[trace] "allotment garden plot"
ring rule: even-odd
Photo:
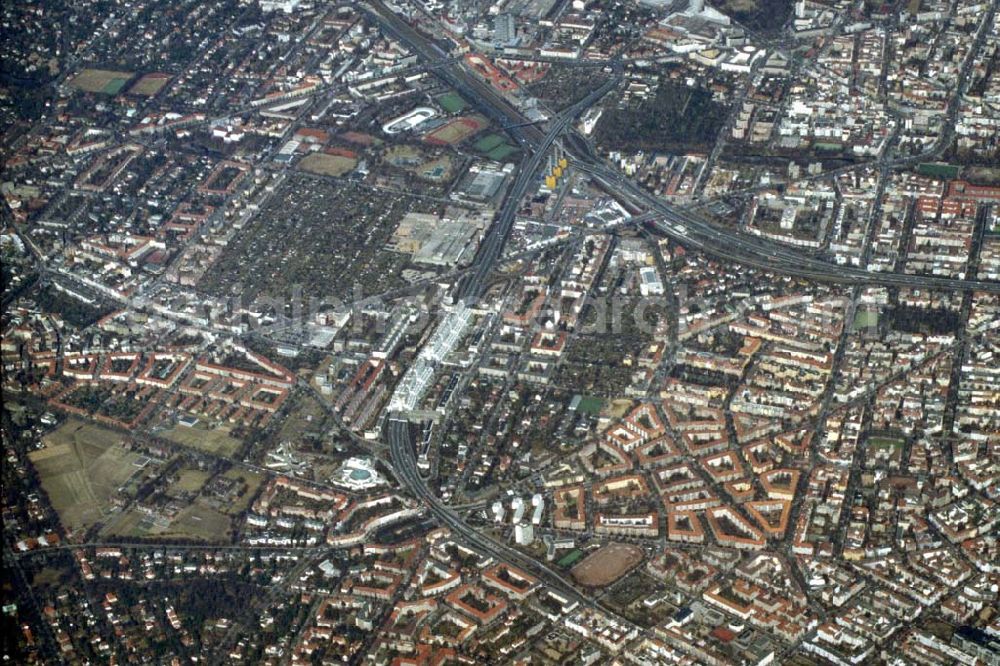
[[[203,277],[199,287],[210,293],[221,296],[240,295],[248,303],[261,296],[288,300],[299,287],[304,298],[351,299],[358,284],[368,295],[403,286],[401,273],[408,259],[383,248],[405,212],[429,212],[436,209],[437,204],[404,195],[381,191],[353,182],[333,182],[300,174],[288,179],[262,209],[259,215],[232,240],[218,261]]]

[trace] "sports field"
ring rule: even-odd
[[[505,140],[503,135],[496,133],[491,133],[477,140],[473,145],[474,149],[480,152],[486,153],[503,144]]]
[[[465,116],[453,120],[437,128],[426,135],[425,140],[429,143],[441,145],[455,145],[467,139],[487,126],[487,121],[482,116]]]
[[[604,405],[604,400],[598,397],[590,396],[582,396],[576,408],[580,412],[595,416],[599,415]]]
[[[507,142],[506,137],[498,133],[491,133],[477,140],[472,146],[475,150],[496,161],[500,161],[517,151],[516,147]]]
[[[569,572],[578,583],[589,587],[604,586],[616,581],[642,562],[644,554],[642,548],[634,545],[618,543],[611,543],[590,554]]]
[[[452,92],[440,96],[437,100],[438,102],[445,111],[449,113],[456,113],[465,109],[467,105],[463,98],[456,93]]]
[[[74,88],[88,92],[116,95],[134,75],[135,73],[109,70],[87,68],[83,70],[69,81],[69,85]]]
[[[489,151],[486,155],[492,160],[500,162],[518,150],[509,144],[504,143]]]
[[[877,311],[873,310],[860,310],[856,313],[852,330],[856,330],[874,327],[878,325],[879,315]]]
[[[879,449],[900,449],[904,446],[905,442],[903,439],[892,437],[880,437],[874,436],[869,439],[869,444],[872,448]]]
[[[917,172],[922,175],[934,177],[953,179],[958,177],[961,170],[961,166],[939,163],[922,163],[917,166]]]
[[[572,566],[584,557],[584,552],[578,549],[574,549],[562,557],[557,562],[558,567],[566,568]]]
[[[42,486],[67,530],[74,531],[86,528],[100,521],[108,515],[111,500],[130,477],[139,471],[142,457],[124,448],[124,437],[116,432],[75,419],[71,419],[44,438],[45,448],[30,452],[29,458],[39,474]]]
[[[151,73],[143,76],[129,88],[129,94],[143,96],[152,96],[157,94],[167,83],[171,77],[167,74],[157,73]]]
[[[302,160],[299,165],[302,170],[312,173],[337,177],[345,175],[354,169],[357,164],[357,159],[343,155],[339,155],[317,152],[306,156]]]

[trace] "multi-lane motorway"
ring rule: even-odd
[[[567,580],[542,562],[527,556],[481,533],[464,522],[460,515],[450,507],[442,502],[427,486],[419,475],[413,450],[410,423],[403,418],[393,418],[388,420],[387,435],[393,468],[400,482],[411,490],[428,509],[432,515],[471,545],[487,555],[520,568],[534,575],[568,599],[590,607],[599,608],[599,604],[581,593]],[[615,617],[626,626],[632,626],[626,619]]]
[[[502,127],[509,127],[508,132],[523,146],[540,145],[544,139],[545,133],[522,115],[516,108],[489,85],[468,71],[459,62],[434,68],[433,73],[443,81],[476,105],[485,115]],[[403,43],[424,61],[447,61],[449,56],[440,46],[415,29],[406,21],[390,9],[380,0],[367,0],[361,5],[380,26],[384,32]]]
[[[958,291],[977,291],[1000,293],[1000,283],[993,281],[952,279],[932,276],[870,271],[854,267],[837,265],[753,235],[717,227],[694,213],[666,203],[614,169],[602,164],[580,163],[578,167],[604,183],[606,187],[634,205],[656,212],[651,225],[684,245],[723,259],[774,271],[779,273],[821,281],[838,283]]]
[[[472,269],[459,283],[456,294],[457,298],[467,302],[477,299],[481,296],[493,267],[501,252],[515,218],[521,199],[538,174],[539,169],[550,147],[577,116],[591,106],[618,83],[621,74],[620,65],[616,64],[615,75],[609,78],[603,85],[589,93],[585,98],[566,109],[550,121],[548,131],[543,137],[541,143],[533,147],[533,151],[522,164],[514,183],[508,192],[502,208],[481,244]]]
[[[837,265],[746,233],[718,227],[693,212],[671,204],[652,194],[597,157],[578,135],[571,133],[565,147],[574,154],[573,164],[603,182],[610,192],[638,206],[657,213],[661,217],[653,224],[658,230],[685,245],[722,259],[816,280],[847,284],[863,284],[922,289],[1000,292],[1000,283],[870,271],[864,269]],[[521,112],[488,85],[463,68],[459,62],[433,70],[446,82],[465,94],[485,114],[508,127],[515,138],[531,154],[508,193],[502,209],[483,242],[471,276],[461,282],[456,295],[466,299],[480,296],[487,277],[501,251],[521,198],[536,174],[537,166],[560,133],[564,132],[575,117],[607,92],[617,79],[613,78],[600,89],[550,121],[547,133],[525,118]],[[370,11],[383,28],[425,59],[439,59],[445,56],[441,49],[377,0],[369,0]]]
[[[656,228],[681,243],[719,258],[795,276],[840,283],[951,290],[1000,292],[999,283],[867,271],[862,269],[840,266],[766,241],[758,237],[717,227],[694,213],[672,205],[651,194],[597,157],[586,140],[571,131],[564,143],[576,167],[585,171],[624,201],[646,211]],[[520,202],[554,142],[569,128],[573,119],[610,90],[621,77],[620,65],[615,63],[615,76],[598,90],[550,120],[546,130],[527,120],[513,104],[454,61],[435,68],[434,73],[464,96],[490,118],[506,128],[528,154],[467,275],[459,282],[455,296],[468,302],[481,297],[490,274],[508,236]],[[430,490],[419,475],[408,421],[401,415],[390,416],[387,432],[392,467],[399,481],[427,506],[432,515],[471,545],[492,556],[529,571],[571,599],[595,608],[598,604],[575,589],[567,580],[544,564],[474,529]],[[367,0],[367,10],[386,32],[406,45],[423,60],[439,61],[447,56],[442,49],[385,6],[380,0]]]
[[[506,126],[514,126],[510,131],[528,152],[497,216],[480,246],[471,270],[459,281],[455,296],[468,302],[478,299],[482,294],[488,278],[508,236],[520,202],[536,176],[550,147],[577,115],[588,108],[617,84],[620,77],[620,67],[615,65],[615,75],[603,85],[549,121],[549,129],[544,132],[535,124],[528,124],[518,111],[490,89],[478,92],[485,85],[458,68],[440,68],[436,71],[451,85],[477,101],[480,108],[490,117]],[[399,482],[409,489],[428,509],[433,516],[470,544],[486,554],[530,572],[571,600],[593,607],[597,603],[580,593],[570,582],[546,565],[486,536],[467,524],[455,510],[442,502],[427,486],[419,474],[409,422],[404,418],[391,417],[388,422],[387,437],[393,470]],[[425,57],[439,56],[436,47],[377,1],[372,1],[373,14],[386,30]],[[622,617],[617,619],[629,625]]]
[[[489,117],[507,130],[525,150],[528,156],[521,164],[514,182],[506,194],[505,201],[481,244],[470,272],[459,281],[455,294],[456,298],[469,302],[480,297],[484,291],[486,280],[501,252],[514,220],[520,202],[528,188],[532,184],[549,149],[575,118],[617,85],[621,76],[621,64],[613,63],[614,75],[580,101],[569,107],[550,120],[546,131],[531,121],[490,86],[456,63],[439,67],[434,70],[439,77],[468,98]],[[424,59],[440,59],[447,56],[439,46],[420,33],[378,0],[368,0],[368,10],[386,32],[398,39]]]

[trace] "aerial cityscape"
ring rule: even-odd
[[[525,665],[1000,666],[1000,0],[31,0],[2,3],[0,94],[2,226],[2,661],[14,664]]]

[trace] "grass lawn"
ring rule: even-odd
[[[502,134],[492,133],[476,141],[473,146],[475,150],[485,153],[490,151],[504,143],[505,140]]]
[[[150,525],[149,517],[144,514],[132,509],[118,516],[107,525],[101,533],[105,536],[112,536],[130,538],[141,538],[150,535],[149,527]]]
[[[467,105],[463,98],[456,93],[450,92],[437,98],[438,102],[445,111],[449,113],[456,113],[465,109]]]
[[[633,404],[631,400],[627,399],[618,399],[612,401],[612,403],[609,416],[613,419],[618,419],[623,418],[626,413],[632,408]]]
[[[853,325],[854,330],[869,328],[877,326],[879,317],[877,311],[869,310],[861,310],[856,313]]]
[[[208,472],[202,470],[190,469],[185,469],[180,472],[179,480],[173,484],[172,489],[178,491],[196,493],[202,488],[210,476]]]
[[[177,425],[163,433],[164,437],[179,444],[224,457],[230,457],[239,447],[241,442],[229,435],[229,429],[224,427],[210,430],[202,421],[192,427]]]
[[[572,566],[584,557],[584,552],[578,549],[574,549],[555,562],[560,568],[567,568]]]
[[[486,154],[489,158],[495,161],[501,161],[517,151],[515,147],[508,144],[503,144],[498,146]]]
[[[238,467],[233,467],[223,474],[224,477],[237,479],[241,478],[247,483],[247,489],[245,493],[224,510],[226,514],[233,515],[237,514],[247,509],[262,483],[264,479],[263,475]]]

